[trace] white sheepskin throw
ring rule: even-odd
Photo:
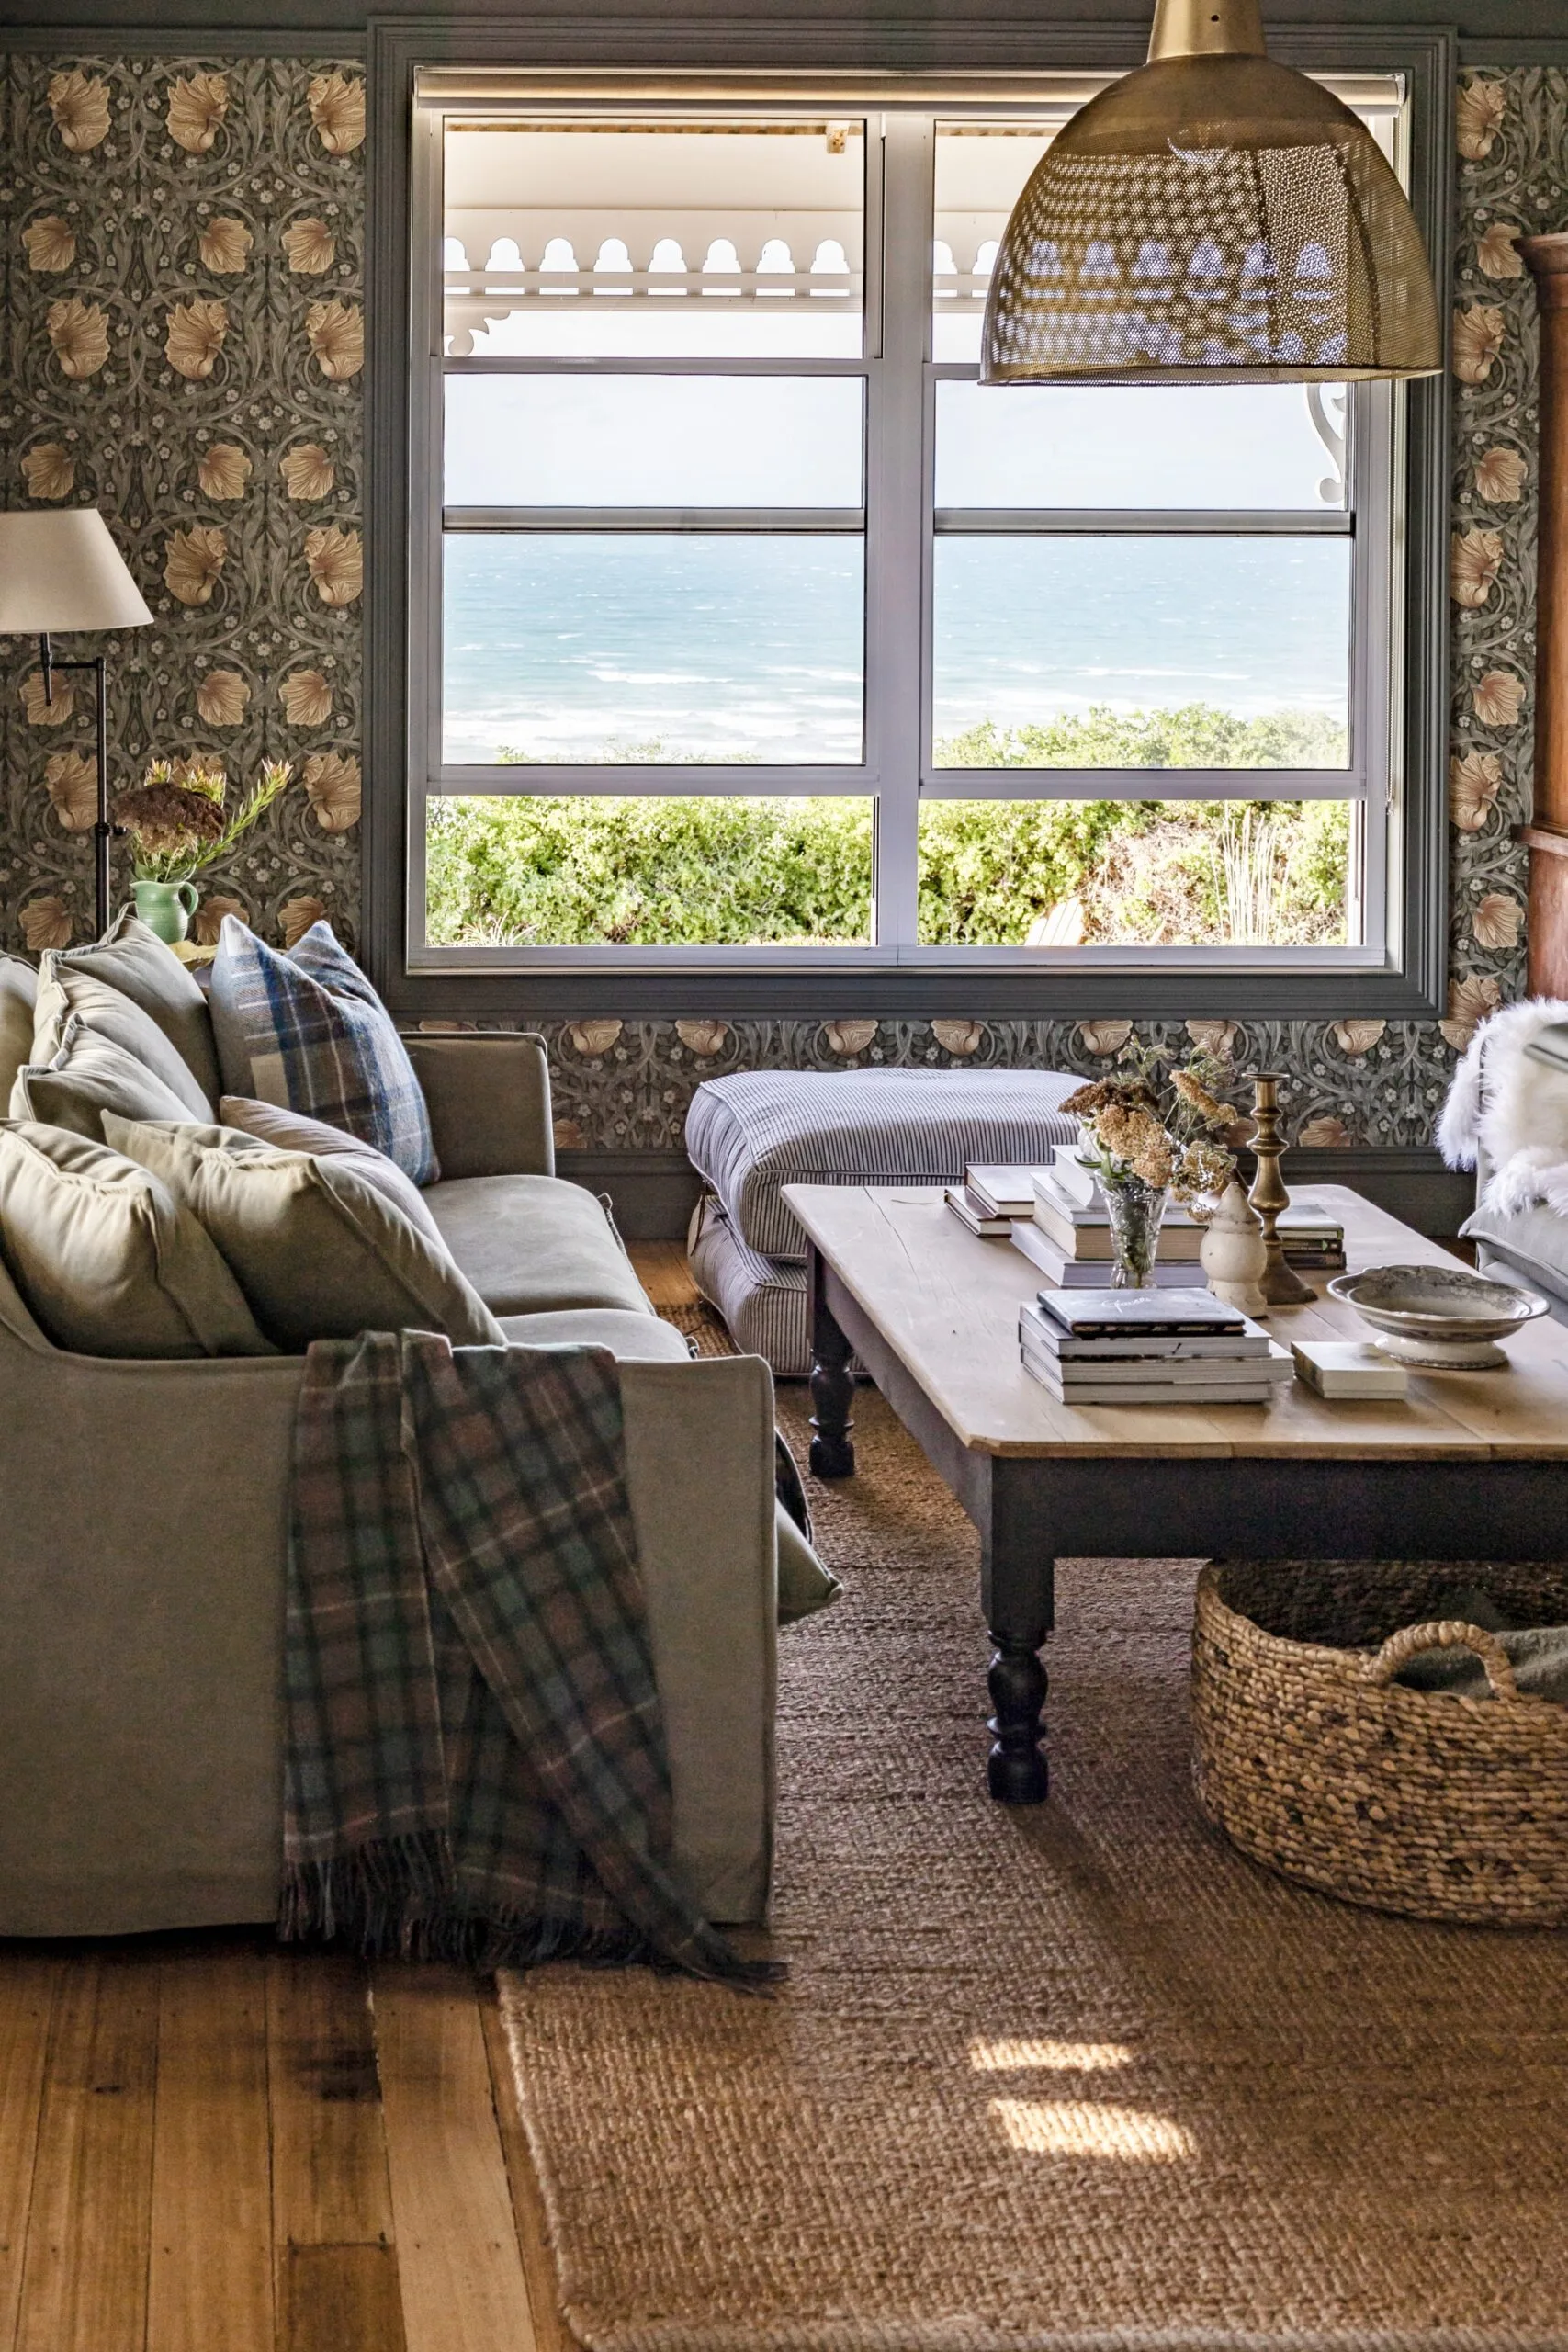
[[[1568,1022],[1568,1001],[1534,998],[1504,1009],[1481,1024],[1455,1074],[1438,1127],[1438,1143],[1450,1167],[1472,1169],[1483,1155],[1490,1170],[1481,1204],[1503,1215],[1513,1215],[1542,1203],[1568,1216],[1568,1071],[1559,1072],[1525,1054],[1528,1044],[1545,1027]]]

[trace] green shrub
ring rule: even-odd
[[[1006,729],[988,719],[936,745],[936,763],[941,767],[1196,767],[1225,768],[1337,767],[1345,763],[1347,742],[1344,726],[1321,714],[1286,711],[1247,718],[1201,703],[1169,710],[1123,712],[1100,705],[1079,716],[1061,717],[1043,725]]]
[[[871,922],[872,827],[869,803],[850,797],[527,797],[446,798],[430,805],[427,845],[429,938],[439,944],[781,944],[866,940]]]

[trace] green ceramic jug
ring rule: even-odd
[[[197,891],[189,880],[180,882],[138,879],[132,886],[138,918],[171,946],[186,936],[189,922],[197,907]]]

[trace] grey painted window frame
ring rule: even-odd
[[[1113,963],[1091,956],[1019,963],[1012,951],[947,951],[902,964],[810,963],[790,949],[737,963],[734,950],[662,968],[647,963],[416,969],[407,956],[407,589],[413,485],[399,454],[408,448],[412,91],[421,67],[507,68],[560,77],[669,72],[728,77],[737,68],[786,74],[1103,70],[1139,62],[1142,36],[1112,26],[1036,28],[981,20],[942,29],[708,26],[693,17],[636,28],[485,20],[372,24],[368,61],[371,110],[368,445],[373,456],[367,514],[367,652],[370,681],[366,952],[385,995],[407,1015],[483,1018],[528,1012],[919,1012],[1073,1017],[1089,1012],[1431,1015],[1447,999],[1448,379],[1410,386],[1402,458],[1406,514],[1403,642],[1393,649],[1404,735],[1393,754],[1404,798],[1404,854],[1391,893],[1389,954],[1382,967],[1311,964],[1288,950],[1119,951]],[[1282,60],[1319,73],[1400,74],[1411,98],[1410,188],[1441,286],[1449,281],[1452,171],[1448,119],[1455,62],[1452,35],[1407,29],[1333,31],[1270,27],[1270,46]]]

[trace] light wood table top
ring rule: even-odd
[[[1021,1368],[1017,1336],[1018,1308],[1041,1288],[1040,1271],[1007,1240],[972,1237],[945,1206],[941,1188],[786,1186],[782,1196],[836,1276],[963,1443],[976,1453],[1020,1457],[1303,1457],[1355,1459],[1568,1458],[1568,1327],[1542,1317],[1506,1342],[1508,1371],[1411,1374],[1406,1399],[1324,1399],[1299,1380],[1281,1385],[1269,1405],[1065,1407]],[[1456,1263],[1451,1255],[1346,1187],[1312,1183],[1311,1194],[1343,1218],[1350,1270],[1389,1263]],[[1370,1338],[1354,1311],[1324,1295],[1310,1306],[1270,1309],[1264,1321],[1275,1340]]]

